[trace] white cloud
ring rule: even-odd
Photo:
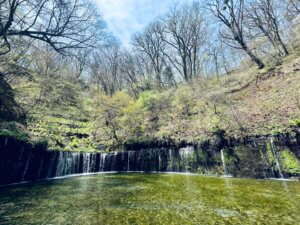
[[[132,34],[141,30],[150,22],[155,18],[160,15],[166,12],[169,6],[175,0],[94,0],[99,7],[108,26],[112,33],[120,39],[124,45],[128,45],[130,41]]]

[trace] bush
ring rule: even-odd
[[[5,122],[0,125],[0,136],[6,137],[10,137],[21,141],[28,141],[29,139],[28,135],[25,131],[24,127],[20,124],[15,122]]]
[[[300,127],[300,118],[296,118],[294,119],[293,119],[289,121],[289,125],[292,127]]]

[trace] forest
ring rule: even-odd
[[[259,225],[295,225],[300,223],[300,0],[0,0],[0,225],[202,225]]]
[[[54,150],[79,151],[110,151],[136,145],[180,145],[184,143],[197,143],[211,139],[220,134],[237,139],[252,136],[262,136],[289,133],[300,128],[300,57],[300,0],[207,0],[181,4],[172,3],[167,13],[158,17],[142,30],[133,35],[129,45],[124,45],[109,30],[101,14],[101,10],[93,1],[73,0],[0,0],[0,136],[11,137],[30,142],[44,145]]]

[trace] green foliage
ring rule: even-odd
[[[192,91],[191,87],[187,86],[181,86],[183,87],[179,87],[175,92],[173,97],[172,98],[171,104],[174,109],[177,113],[183,115],[181,116],[189,117],[195,113],[197,109],[197,107],[203,107],[202,102],[197,99],[194,92]]]
[[[300,118],[294,118],[296,119],[289,120],[289,125],[292,127],[300,127]]]
[[[160,97],[161,97],[160,93],[156,91],[146,91],[142,93],[137,101],[137,104],[142,108],[146,110],[153,110],[153,109],[158,102],[160,101]]]
[[[79,140],[77,138],[73,138],[73,139],[69,144],[70,147],[73,148],[78,148],[79,144]]]
[[[49,148],[53,149],[68,150],[68,151],[76,149],[92,149],[91,145],[86,140],[90,136],[91,128],[91,124],[89,121],[85,122],[80,121],[71,119],[54,117],[54,116],[41,117],[43,118],[38,117],[30,118],[33,120],[29,123],[29,127],[31,135],[37,138],[47,139],[48,141]]]
[[[13,138],[22,141],[29,141],[28,135],[25,131],[22,125],[15,122],[7,122],[0,124],[0,136]]]
[[[294,175],[300,175],[300,163],[296,157],[290,150],[287,149],[281,152],[281,156],[282,162],[286,171]]]
[[[221,130],[226,131],[226,135],[233,137],[276,134],[288,132],[295,127],[300,127],[299,113],[295,99],[299,98],[300,83],[297,75],[287,72],[284,77],[272,75],[288,69],[291,65],[283,64],[280,68],[276,68],[270,72],[266,71],[262,72],[258,75],[256,70],[242,71],[233,72],[234,74],[217,78],[200,78],[188,84],[179,84],[178,87],[159,91],[155,90],[156,84],[151,79],[139,80],[134,87],[135,91],[133,95],[126,91],[120,91],[111,96],[107,96],[100,90],[92,85],[87,88],[84,82],[73,77],[69,74],[59,75],[66,72],[65,68],[59,72],[54,68],[43,76],[33,74],[32,80],[21,78],[12,89],[17,89],[15,99],[17,104],[27,111],[28,131],[29,137],[35,140],[43,139],[47,140],[50,149],[55,149],[73,151],[96,151],[98,146],[104,146],[108,149],[122,148],[123,144],[157,141],[171,141],[176,144],[187,142],[195,143],[212,138],[215,133]],[[8,129],[1,130],[1,134],[26,139],[26,135]],[[268,144],[267,153],[269,163],[274,165],[274,157]],[[3,89],[0,84],[0,95]],[[256,80],[262,76],[263,80]],[[270,77],[268,73],[272,73]]]
[[[274,128],[271,130],[271,134],[273,135],[277,135],[285,132],[283,130],[282,128]]]
[[[92,131],[96,139],[100,139],[101,137],[102,144],[107,145],[118,146],[124,143],[126,137],[128,137],[128,133],[125,132],[125,126],[127,125],[126,120],[124,117],[125,113],[131,110],[127,109],[130,108],[133,103],[132,99],[127,93],[123,92],[118,92],[113,96],[109,96],[99,93],[94,96],[94,98],[96,103],[93,110],[93,116],[95,120],[93,124]]]
[[[217,115],[213,115],[211,118],[211,122],[213,130],[214,131],[219,131],[220,129],[220,124],[221,120],[220,119]]]
[[[275,164],[275,160],[271,147],[272,149],[271,143],[267,143],[266,147],[268,160],[271,167],[272,166]]]
[[[77,151],[81,150],[92,151],[96,151],[97,142],[93,144],[92,136],[91,107],[94,103],[91,97],[85,94],[81,83],[77,80],[71,77],[63,77],[51,75],[46,75],[42,77],[34,75],[32,80],[22,78],[21,80],[15,88],[19,91],[16,100],[26,109],[29,135],[34,140],[47,140],[47,146],[51,149],[60,150]],[[46,146],[46,143],[40,143],[45,146]],[[77,145],[75,140],[77,140]]]

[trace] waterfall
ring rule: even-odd
[[[224,176],[228,176],[230,172],[235,176],[240,176],[258,178],[265,178],[272,177],[272,172],[277,173],[277,177],[283,178],[285,177],[298,176],[291,173],[284,167],[280,163],[279,150],[284,149],[297,149],[299,145],[294,146],[294,148],[285,145],[285,142],[277,146],[274,138],[267,138],[265,139],[258,139],[245,145],[242,152],[234,155],[237,160],[227,160],[226,156],[231,159],[232,155],[226,155],[226,146],[220,151],[219,148],[201,145],[197,148],[193,146],[188,146],[184,148],[157,148],[105,153],[77,153],[43,150],[28,146],[18,146],[13,142],[7,142],[5,138],[0,145],[0,185],[25,181],[30,181],[83,173],[86,174],[97,172],[112,171],[119,171],[176,172],[215,173],[220,166],[221,160],[224,171]],[[266,152],[266,144],[268,144],[268,148]],[[234,145],[232,151],[236,150]],[[215,160],[217,156],[220,160]],[[249,169],[253,167],[253,172]],[[269,161],[269,156],[272,161]]]
[[[127,162],[127,171],[130,171],[130,151],[128,151]]]
[[[127,171],[131,171],[134,169],[129,165],[131,165],[131,161],[135,158],[132,158],[135,156],[135,152],[133,151],[128,151],[128,155],[127,166]]]
[[[162,167],[162,160],[160,152],[158,152],[159,156],[158,157],[158,171],[161,171]]]
[[[264,164],[267,165],[268,165],[268,161],[265,155],[262,151],[262,149],[257,147],[256,143],[254,141],[254,145],[255,149],[258,149],[261,157],[263,161]],[[267,179],[269,176],[269,174],[267,175],[265,170],[264,169],[263,174],[264,179]],[[273,178],[274,176],[274,171],[272,171],[273,173]]]
[[[284,176],[282,171],[281,168],[279,161],[277,156],[275,147],[273,137],[271,137],[270,142],[272,152],[276,165],[278,169],[279,175],[281,179],[284,179]]]
[[[57,177],[65,175],[63,174],[64,170],[65,162],[64,152],[59,152],[59,155],[57,164],[56,168],[56,172],[55,176]]]
[[[102,153],[100,156],[99,171],[104,171],[105,166],[105,162],[107,153]]]
[[[20,156],[19,157],[18,162],[21,162],[22,156],[23,156],[24,148],[25,147],[22,147]],[[7,139],[6,138],[6,140],[7,140]]]
[[[117,164],[117,160],[118,152],[115,152],[113,155],[112,167],[112,171],[116,171],[117,170],[116,166]]]
[[[223,166],[224,171],[224,175],[227,176],[227,170],[225,161],[224,152],[222,148],[221,150],[221,158]]]
[[[39,178],[41,177],[41,173],[43,168],[44,158],[42,158],[40,164],[39,169],[37,175],[38,179]]]
[[[179,151],[180,157],[186,158],[192,155],[194,151],[194,148],[192,147],[187,147],[185,148],[181,148]]]
[[[189,165],[193,160],[194,148],[191,146],[188,147],[179,149],[180,164],[183,169],[184,172],[188,172],[190,171],[190,167]]]
[[[74,168],[73,166],[75,159],[74,155],[71,153],[70,152],[67,156],[66,163],[65,174],[67,175],[75,173],[76,172],[72,169]]]
[[[169,163],[168,164],[167,171],[170,171],[168,172],[173,171],[174,171],[174,161],[172,151],[172,149],[169,149],[168,152]]]
[[[90,171],[90,156],[91,154],[89,153],[85,153],[87,154],[83,154],[83,173],[89,173]]]
[[[30,158],[31,160],[32,151],[30,151],[30,153],[26,163],[25,169],[22,176],[22,181],[25,181],[25,177],[27,173],[29,166]]]
[[[50,161],[48,167],[49,167],[48,170],[47,177],[46,175],[47,178],[52,176],[55,162],[55,156],[52,155],[55,155],[56,152],[52,152],[52,154],[50,156]]]
[[[80,153],[72,153],[72,160],[73,158],[72,163],[72,172],[71,172],[72,174],[79,173],[80,169]]]
[[[97,156],[97,155],[92,153],[90,157],[91,158],[90,165],[90,171],[88,172],[96,172],[97,168],[96,170]]]

